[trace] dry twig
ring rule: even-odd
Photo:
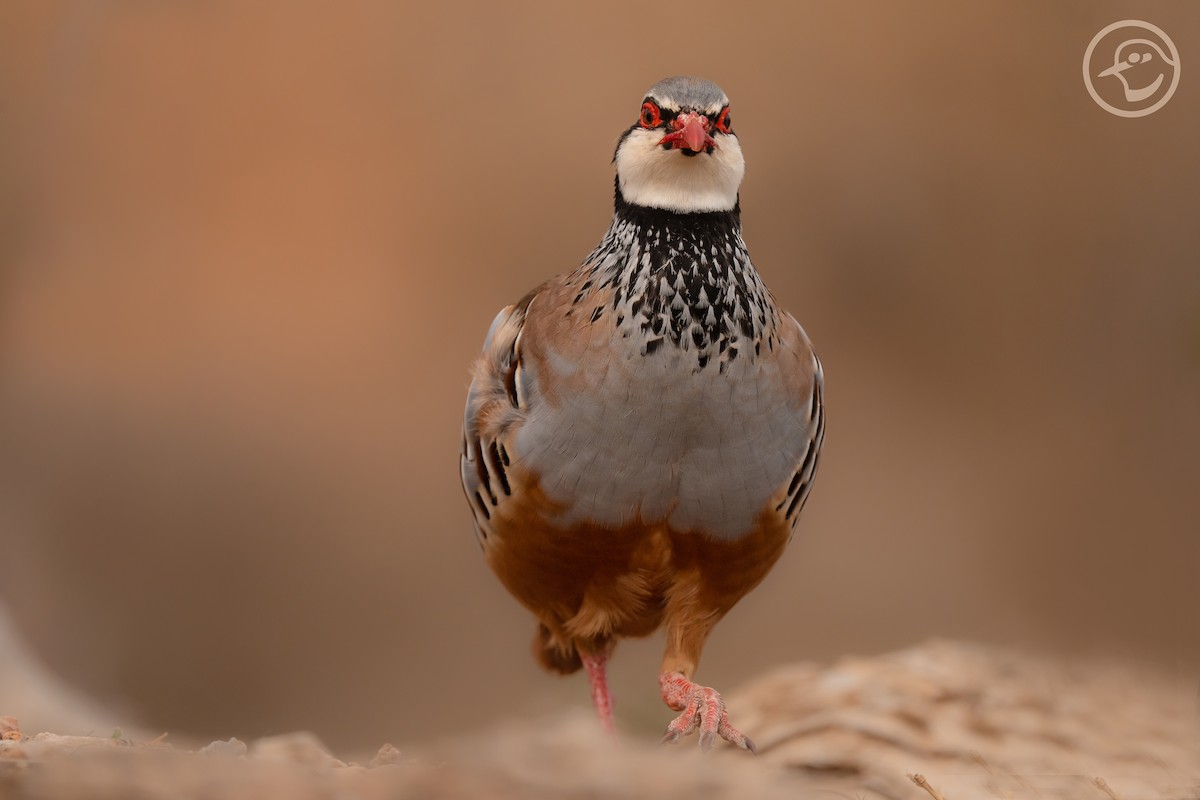
[[[946,800],[940,792],[930,785],[924,776],[918,773],[913,773],[906,776],[914,783],[923,789],[935,800]]]

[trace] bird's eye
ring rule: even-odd
[[[639,123],[644,128],[655,128],[661,125],[661,114],[657,105],[652,102],[646,101],[642,107]]]
[[[729,108],[725,107],[721,111],[716,121],[715,125],[718,131],[725,134],[729,134],[732,133],[731,121]]]

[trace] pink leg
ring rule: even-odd
[[[662,741],[666,743],[673,743],[699,729],[701,733],[699,741],[702,750],[710,750],[718,736],[745,750],[756,753],[756,749],[752,741],[729,723],[724,701],[720,694],[713,689],[696,684],[678,672],[665,672],[659,675],[660,689],[664,702],[673,710],[683,712],[669,724]]]
[[[587,672],[593,702],[602,727],[606,731],[611,734],[615,733],[611,695],[608,687],[606,674],[607,652],[600,653],[581,653],[581,660]]]

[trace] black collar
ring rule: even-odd
[[[732,210],[705,212],[682,212],[630,203],[626,201],[620,189],[618,177],[615,186],[614,212],[617,217],[628,221],[642,228],[657,228],[693,232],[702,230],[711,231],[740,230],[740,197]]]

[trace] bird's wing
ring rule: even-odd
[[[463,442],[460,463],[462,484],[474,515],[477,536],[482,547],[491,531],[490,522],[496,509],[512,492],[508,471],[511,463],[508,448],[512,436],[524,420],[528,410],[529,385],[527,375],[523,369],[521,341],[528,309],[543,287],[539,287],[514,304],[503,309],[493,321],[485,339],[481,356],[475,363],[464,415]]]
[[[825,416],[823,404],[824,384],[823,368],[804,330],[791,314],[783,313],[779,339],[782,376],[787,397],[793,412],[804,422],[806,434],[795,469],[787,484],[776,492],[774,511],[782,516],[793,529],[812,487],[825,434]]]

